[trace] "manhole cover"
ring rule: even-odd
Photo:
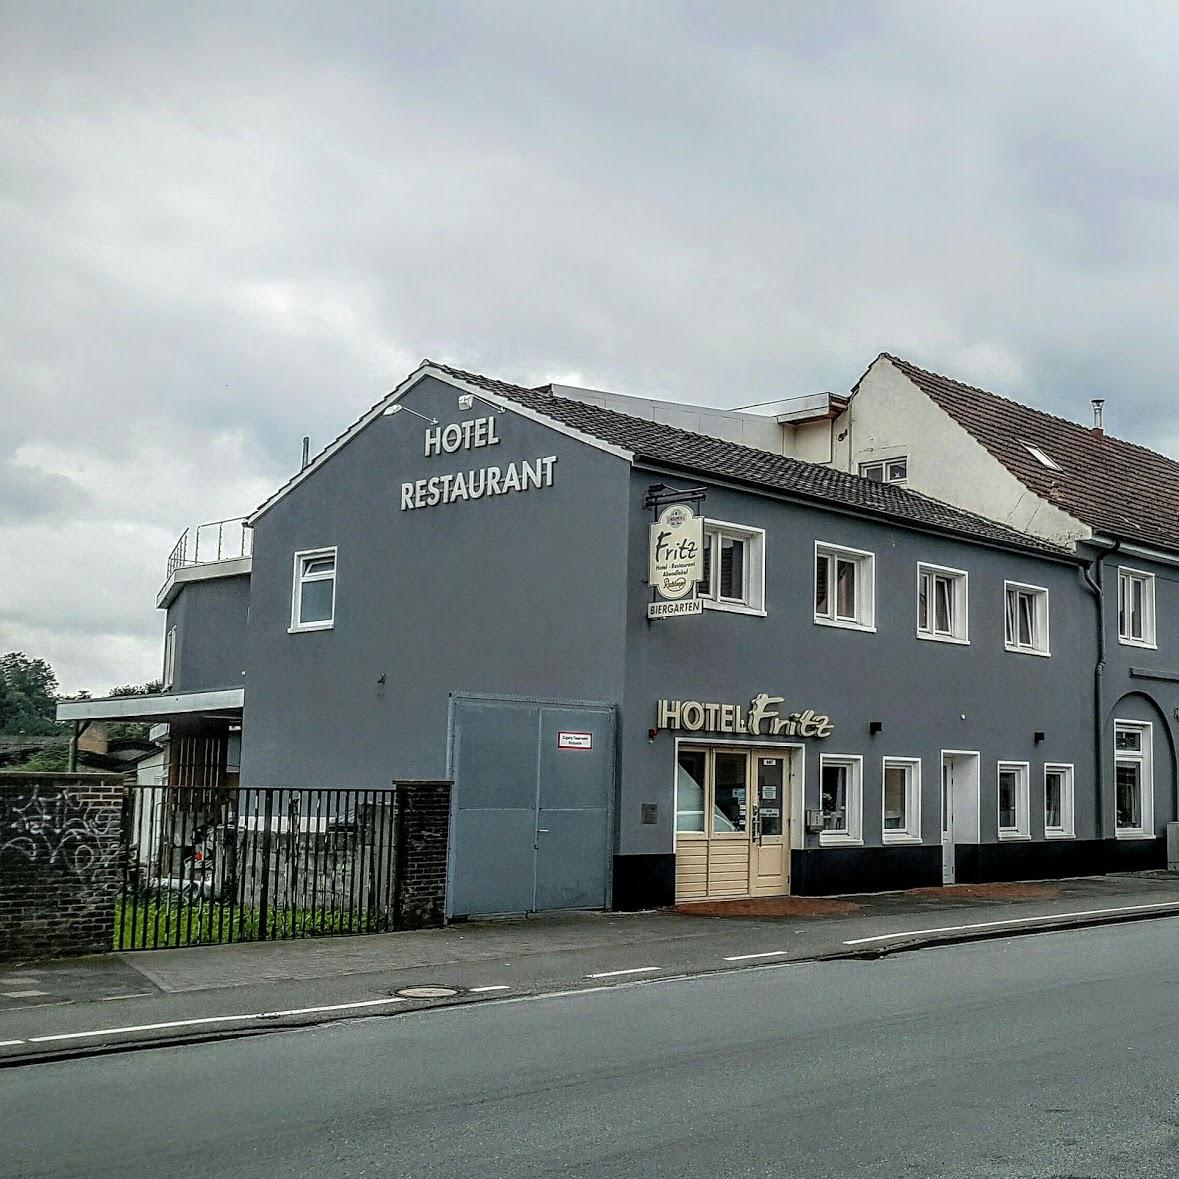
[[[435,999],[451,997],[459,993],[457,988],[433,985],[423,985],[404,988],[396,991],[396,996],[417,999]]]

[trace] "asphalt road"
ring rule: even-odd
[[[877,961],[797,965],[359,1021],[254,1038],[27,1067],[0,1074],[0,1175],[266,1176],[287,1175],[510,1176],[770,1176],[1173,1177],[1179,1166],[1179,920],[1162,920],[920,951]]]

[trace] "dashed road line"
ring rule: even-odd
[[[27,1038],[27,1043],[47,1043],[114,1035],[225,1023],[260,1021],[292,1016],[357,1009],[361,1009],[406,1002],[402,998],[391,997],[380,999],[293,1009],[188,1019],[57,1034]]]
[[[18,1039],[13,1039],[11,1040],[6,1040],[0,1041],[0,1047],[18,1046],[26,1042]]]
[[[1145,912],[1163,909],[1176,909],[1176,901],[1151,904],[1038,915],[962,925],[909,930],[843,941],[844,945],[852,946],[886,941],[909,937],[995,928],[1039,922],[1137,912]]]
[[[507,985],[489,985],[469,988],[470,993],[483,993],[509,990],[512,988]]]
[[[726,956],[722,960],[728,962],[734,962],[779,957],[788,955],[789,951],[780,950],[747,954],[742,955]]]
[[[661,968],[657,966],[650,966],[646,967],[639,967],[610,971],[587,974],[585,978],[596,979],[647,973],[658,972]]]

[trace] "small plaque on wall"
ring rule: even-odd
[[[655,825],[658,821],[658,804],[654,803],[643,803],[641,806],[641,823],[645,825]]]

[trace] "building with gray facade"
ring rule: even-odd
[[[569,908],[644,907],[705,898],[850,892],[1162,866],[1166,823],[1175,820],[1179,653],[1168,650],[1179,553],[1164,536],[1117,529],[1113,508],[1094,527],[1046,485],[1035,490],[1052,509],[1017,520],[939,474],[937,498],[919,480],[921,449],[862,454],[843,447],[849,412],[871,416],[871,372],[851,395],[798,398],[755,413],[725,412],[550,385],[532,390],[426,362],[226,536],[218,527],[215,557],[177,548],[157,604],[166,611],[163,696],[61,705],[62,719],[136,715],[170,723],[173,782],[378,788],[403,779],[454,779],[448,908],[452,916]],[[683,610],[649,618],[651,522],[674,503],[702,518],[702,561]],[[937,433],[928,414],[916,440],[947,467]],[[1155,512],[1167,515],[1179,480],[1159,489]],[[1058,475],[1067,480],[1071,453],[1057,453]]]

